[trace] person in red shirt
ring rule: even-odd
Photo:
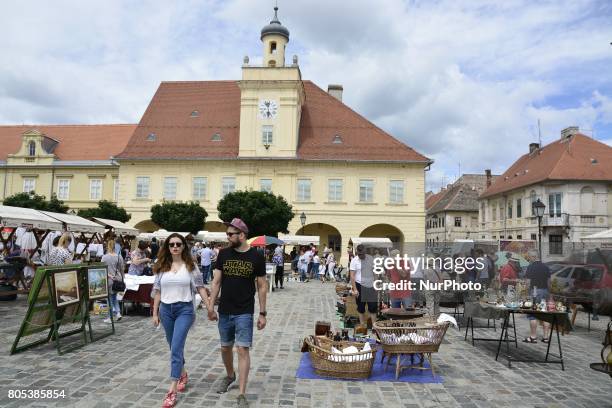
[[[392,268],[387,269],[387,273],[392,283],[396,284],[401,283],[406,286],[406,289],[398,290],[390,290],[389,292],[391,307],[396,308],[408,308],[412,306],[413,302],[410,289],[408,287],[410,280],[411,267],[409,263],[404,263],[404,260],[400,260],[400,265],[394,264]],[[400,252],[396,249],[390,252],[391,259],[394,259]],[[398,270],[397,266],[401,266]]]
[[[501,285],[503,288],[507,287],[511,280],[515,280],[518,279],[519,269],[520,271],[519,259],[508,253],[507,257],[508,261],[506,265],[502,266],[500,270],[499,276]]]

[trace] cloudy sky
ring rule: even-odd
[[[460,172],[482,173],[486,167],[500,173],[528,148],[528,142],[538,141],[538,119],[541,125],[541,139],[545,144],[557,139],[562,128],[576,124],[588,135],[612,144],[612,4],[609,0],[500,1],[414,0],[279,0],[279,20],[292,31],[286,59],[298,54],[303,77],[326,89],[328,83],[344,84],[344,102],[399,139],[436,161],[427,177],[429,188],[439,188],[443,182],[451,182]],[[161,80],[188,80],[239,79],[242,56],[249,55],[252,62],[260,61],[259,29],[271,19],[274,0],[148,0],[62,1],[4,0],[0,18],[0,124],[111,123],[137,123]]]

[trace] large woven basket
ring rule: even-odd
[[[428,317],[410,320],[394,320],[378,321],[374,323],[373,328],[383,349],[387,353],[415,354],[418,353],[433,353],[437,352],[450,323],[446,322],[440,324],[430,321]],[[412,336],[418,336],[418,338],[425,341],[421,344],[408,342],[404,342],[397,344],[392,343],[389,338],[394,334],[397,338],[403,335]]]
[[[346,347],[353,346],[362,351],[364,343],[345,341],[334,341],[325,337],[308,336],[305,340],[308,345],[311,361],[316,373],[322,376],[346,379],[364,379],[370,377],[376,354],[376,346],[372,344],[372,350],[358,353],[338,355],[331,352],[332,346],[341,351]],[[331,359],[334,358],[341,361],[335,361]]]

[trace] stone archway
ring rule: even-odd
[[[227,228],[222,222],[218,221],[207,221],[204,225],[204,231],[215,232],[224,232],[228,229]]]
[[[402,232],[396,227],[389,224],[376,224],[367,227],[360,233],[359,237],[368,237],[389,238],[393,243],[393,247],[402,251],[404,246],[404,236]]]
[[[308,224],[296,231],[295,235],[301,235],[320,236],[320,245],[321,251],[326,245],[330,248],[333,249],[337,256],[342,250],[342,244],[341,235],[338,229],[331,225],[323,223],[311,223],[313,224]]]
[[[149,233],[157,231],[160,227],[152,221],[150,220],[144,220],[140,222],[136,224],[135,224],[134,228],[138,229],[141,232]]]

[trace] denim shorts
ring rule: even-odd
[[[536,294],[535,298],[536,306],[537,304],[538,306],[542,299],[546,302],[549,295],[548,289],[546,288],[539,288],[537,289],[536,290]],[[527,320],[537,320],[537,318],[533,315],[526,315]]]
[[[254,324],[253,319],[253,314],[243,314],[237,315],[219,314],[219,319],[218,328],[220,336],[221,346],[226,347],[236,345],[240,347],[252,347],[253,331]]]

